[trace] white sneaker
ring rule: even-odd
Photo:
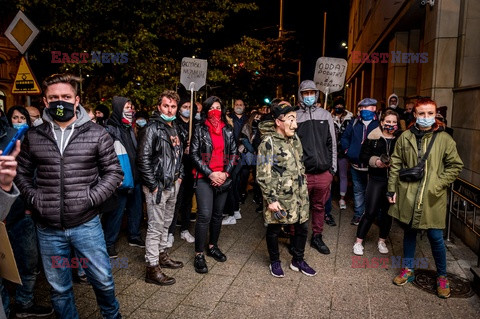
[[[234,211],[234,218],[237,220],[242,218],[242,217],[239,209],[238,211]]]
[[[232,225],[236,224],[236,220],[234,216],[229,216],[225,217],[222,221],[222,225]]]
[[[341,210],[345,210],[347,208],[345,200],[341,199],[339,201],[339,207]]]
[[[174,235],[169,233],[168,236],[167,243],[166,247],[167,245],[167,248],[171,248],[173,246],[174,240]]]
[[[181,232],[180,237],[181,239],[185,240],[189,243],[193,243],[195,240],[195,238],[190,234],[188,230],[185,230]]]
[[[364,248],[362,244],[357,242],[356,242],[353,247],[353,253],[356,255],[362,256],[363,254]]]
[[[378,241],[378,246],[377,244],[378,249],[381,254],[388,254],[389,251],[387,247],[385,242],[383,241]]]

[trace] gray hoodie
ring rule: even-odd
[[[43,120],[49,124],[54,132],[54,136],[61,154],[63,155],[63,153],[75,129],[90,121],[88,114],[84,108],[79,104],[77,108],[76,113],[77,118],[74,122],[69,125],[64,129],[60,128],[60,127],[46,111],[43,112]]]

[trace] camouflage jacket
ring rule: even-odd
[[[286,224],[292,224],[298,222],[303,223],[308,220],[309,212],[309,205],[304,166],[302,162],[302,145],[297,135],[291,138],[285,137],[275,131],[273,120],[260,123],[259,128],[262,134],[262,141],[258,149],[257,166],[257,181],[262,191],[264,206],[264,218],[266,223],[271,224],[277,223]],[[268,204],[278,201],[287,214],[286,218],[279,220],[275,219],[272,212],[268,209]]]

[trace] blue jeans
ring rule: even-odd
[[[24,308],[28,308],[34,304],[33,299],[34,287],[36,280],[36,274],[38,267],[38,249],[35,225],[30,215],[25,215],[23,218],[13,223],[7,225],[7,230],[18,269],[23,285],[18,285],[16,288],[16,296],[15,298],[16,304]]]
[[[137,184],[129,193],[121,190],[117,191],[118,199],[118,207],[113,211],[106,214],[104,222],[104,227],[106,246],[110,247],[114,245],[119,235],[122,222],[123,213],[126,207],[127,214],[128,240],[131,241],[135,239],[140,239],[140,224],[143,216],[142,209],[142,192],[141,185]]]
[[[367,184],[368,179],[368,175],[367,171],[361,171],[357,170],[352,167],[351,172],[353,185],[354,205],[354,216],[359,218],[363,215],[365,208],[365,195]]]
[[[446,250],[443,237],[443,229],[428,229],[427,234],[430,244],[432,250],[432,254],[435,261],[438,276],[447,276],[446,267]],[[405,261],[414,262],[415,253],[416,245],[416,239],[418,230],[412,228],[408,226],[404,231],[404,238],[403,243],[404,255]],[[408,268],[414,268],[411,264]]]
[[[47,280],[52,287],[52,303],[57,317],[75,319],[79,318],[74,299],[72,279],[72,269],[65,266],[64,261],[71,261],[71,246],[73,248],[77,257],[87,259],[85,271],[88,279],[94,290],[99,307],[104,318],[121,318],[119,311],[119,304],[115,296],[115,291],[109,256],[107,252],[103,233],[99,217],[97,216],[91,220],[76,227],[65,229],[56,229],[37,225],[37,233],[41,256]],[[68,264],[72,266],[74,262]]]

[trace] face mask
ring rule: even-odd
[[[145,120],[137,120],[136,123],[136,125],[140,127],[144,127],[147,123],[147,121]]]
[[[261,120],[253,120],[252,125],[252,127],[258,127],[258,125],[260,121]]]
[[[196,121],[197,120],[200,120],[201,118],[201,114],[199,113],[198,112],[195,116]]]
[[[123,118],[124,118],[131,123],[133,118],[133,112],[131,111],[124,111],[123,114]]]
[[[435,122],[435,118],[433,117],[429,118],[416,118],[416,124],[420,127],[424,128],[431,127]]]
[[[239,115],[243,114],[244,110],[243,108],[239,107],[238,107],[234,109],[234,112]]]
[[[40,118],[37,119],[32,123],[34,127],[36,127],[42,124],[43,124],[43,120]]]
[[[182,110],[180,113],[183,117],[188,118],[190,117],[190,110]]]
[[[28,124],[24,123],[14,123],[13,125],[12,123],[13,128],[17,129],[17,130],[21,128],[23,126]]]
[[[47,111],[52,118],[56,121],[61,122],[67,122],[73,118],[74,116],[74,105],[75,104],[64,101],[58,100],[59,101],[54,101],[49,103],[49,108],[48,106]]]
[[[383,126],[383,130],[390,134],[394,133],[398,128],[398,126],[396,125],[392,125],[386,124]]]
[[[212,110],[208,112],[208,118],[211,119],[215,119],[220,120],[221,116],[221,110],[215,109],[216,110]]]
[[[176,119],[176,116],[174,115],[170,117],[164,114],[161,114],[161,118],[165,120],[167,122],[171,122]]]
[[[304,102],[306,106],[312,106],[315,102],[315,95],[309,95],[311,96],[307,96],[303,97],[303,102]]]
[[[369,110],[361,110],[360,113],[361,118],[366,121],[370,121],[373,120],[375,113]]]
[[[341,114],[345,111],[344,110],[343,108],[335,108],[334,110],[336,114],[340,115]]]
[[[391,104],[389,107],[393,109],[396,109],[397,107],[397,105],[395,104]]]

